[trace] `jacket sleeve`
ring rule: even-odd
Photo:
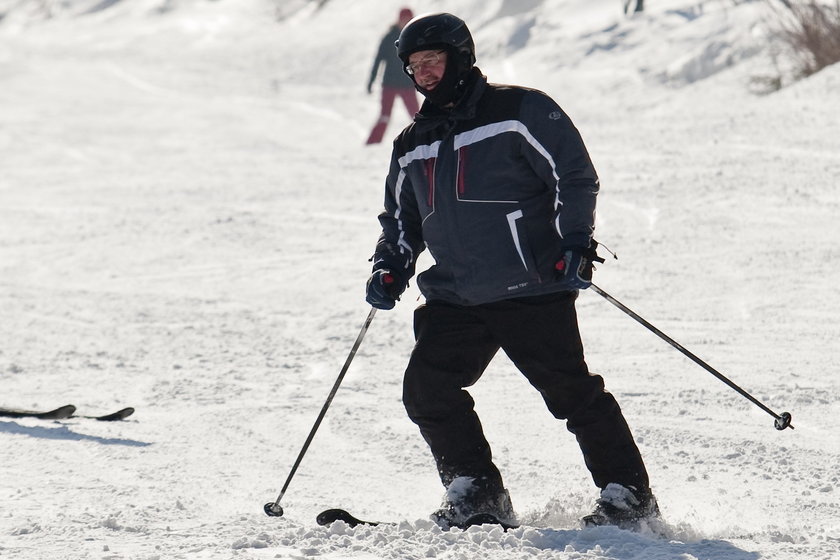
[[[375,58],[372,67],[369,79],[367,85],[367,89],[370,90],[374,84],[380,65],[385,59],[388,53],[386,49],[388,46],[388,34],[381,41]],[[390,49],[394,49],[393,45],[390,45]]]
[[[395,147],[386,183],[384,209],[379,216],[382,232],[378,240],[373,258],[373,270],[386,269],[401,276],[406,283],[415,273],[416,259],[425,247],[422,235],[422,225],[414,193],[408,176],[401,166]]]
[[[523,98],[520,117],[528,132],[525,136],[527,142],[523,147],[523,153],[535,171],[555,194],[554,201],[553,227],[559,238],[560,247],[587,247],[594,231],[596,200],[599,189],[599,180],[581,136],[566,113],[548,96],[540,92],[532,91]]]

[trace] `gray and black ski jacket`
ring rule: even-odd
[[[587,247],[593,233],[595,204],[600,184],[581,137],[569,118],[552,99],[540,91],[514,86],[490,84],[476,67],[468,80],[470,84],[459,104],[450,111],[440,110],[426,101],[414,121],[394,141],[391,164],[386,181],[385,210],[378,216],[383,229],[373,258],[374,270],[386,268],[406,281],[413,276],[418,255],[427,247],[436,263],[418,276],[417,283],[426,300],[441,300],[466,306],[567,290],[553,267],[566,248]]]

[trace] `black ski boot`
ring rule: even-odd
[[[472,525],[491,524],[497,524],[506,529],[518,527],[518,523],[513,509],[508,491],[501,484],[486,477],[477,478],[469,477],[459,477],[454,479],[447,489],[440,508],[430,516],[433,521],[444,530],[448,530],[453,527],[464,529]]]
[[[627,487],[614,483],[610,483],[602,490],[592,513],[582,518],[581,523],[583,527],[614,526],[624,529],[638,531],[645,525],[652,521],[661,522],[660,514],[656,498],[649,489],[641,490],[631,486]]]

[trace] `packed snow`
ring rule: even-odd
[[[450,11],[467,20],[477,41],[478,65],[492,81],[537,87],[552,95],[579,127],[601,178],[596,237],[618,255],[597,269],[595,282],[776,411],[791,411],[795,430],[774,430],[773,419],[592,291],[582,292],[578,309],[589,364],[616,394],[643,452],[667,527],[666,536],[577,525],[598,497],[573,438],[501,353],[472,392],[523,526],[506,532],[489,526],[442,532],[427,519],[444,495],[425,444],[401,406],[401,375],[412,345],[411,322],[420,293],[412,286],[394,311],[378,313],[282,503],[284,517],[267,517],[262,505],[275,500],[369,312],[364,296],[391,145],[363,146],[378,111],[378,92],[364,89],[377,44],[403,4],[383,1],[225,0],[0,1],[0,405],[44,410],[73,402],[82,414],[99,414],[134,405],[136,413],[124,422],[0,418],[0,557],[11,559],[298,559],[827,560],[840,558],[840,371],[840,248],[840,65],[768,94],[755,90],[787,60],[772,38],[773,20],[764,1],[667,0],[647,2],[646,11],[627,18],[615,0],[418,0],[407,3],[415,12]],[[374,527],[317,526],[314,515],[329,507],[345,507],[359,517],[395,522]],[[387,138],[410,121],[398,102]]]

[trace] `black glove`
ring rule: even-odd
[[[406,288],[407,283],[398,276],[393,274],[388,270],[380,269],[373,272],[367,282],[366,301],[372,306],[378,309],[385,310],[393,309],[397,300]]]
[[[598,244],[593,238],[588,247],[572,247],[564,250],[560,259],[556,262],[555,267],[558,272],[559,279],[567,285],[571,289],[585,289],[591,286],[592,280],[593,266],[595,262],[603,263],[604,259],[599,256],[596,251]]]

